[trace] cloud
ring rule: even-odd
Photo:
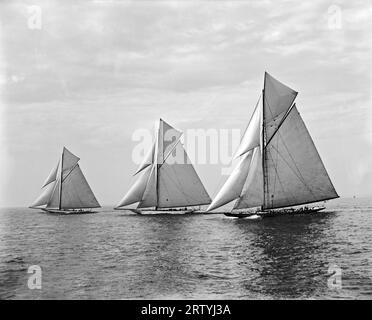
[[[97,176],[97,191],[103,199],[115,203],[121,194],[108,192],[109,187],[98,182],[113,179],[113,190],[122,190],[130,184],[125,180],[135,165],[131,163],[132,133],[139,128],[152,128],[154,121],[161,116],[180,129],[195,128],[244,128],[262,88],[263,74],[265,69],[300,93],[297,99],[300,111],[326,159],[334,156],[345,157],[344,152],[334,148],[346,134],[354,134],[366,141],[372,142],[368,129],[372,120],[370,109],[371,75],[371,6],[362,1],[338,2],[342,17],[342,28],[335,30],[329,28],[329,4],[319,0],[298,3],[293,1],[278,2],[266,1],[65,1],[14,1],[0,3],[1,35],[0,80],[3,109],[2,114],[3,139],[7,154],[1,157],[11,159],[13,166],[9,173],[12,185],[7,192],[8,202],[17,201],[12,194],[17,188],[25,189],[24,203],[31,200],[31,190],[36,190],[35,181],[27,182],[22,188],[22,177],[29,175],[31,179],[43,179],[41,170],[28,173],[26,159],[31,157],[38,168],[49,167],[62,145],[71,145],[83,155],[95,158],[86,160],[88,168]],[[340,174],[348,161],[357,161],[363,169],[371,157],[363,158],[362,146],[344,160],[328,161],[327,166],[332,173]],[[29,5],[38,5],[42,10],[42,26],[40,30],[29,29]],[[350,188],[363,189],[355,181],[350,187],[348,179],[341,178],[337,181],[343,193]],[[100,164],[109,162],[113,172],[101,171]],[[214,174],[206,177],[208,185],[214,187]],[[353,138],[345,139],[346,147],[353,147]]]

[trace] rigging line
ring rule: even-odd
[[[287,197],[286,193],[289,193],[293,200],[296,201],[296,197],[293,196],[292,192],[289,191],[289,192],[285,190],[285,189],[280,179],[279,174],[276,167],[274,165],[274,169],[278,179],[280,185],[284,194],[285,198],[289,203],[291,201],[288,201],[288,197]],[[271,152],[269,152],[269,156],[271,156]]]
[[[290,89],[294,92],[295,92],[294,96],[287,110],[288,110],[293,103],[296,98],[298,94],[298,92],[297,92],[292,89]],[[271,114],[271,116],[273,116],[270,105],[267,101],[266,97],[264,96],[264,102],[267,103],[269,110]],[[264,79],[264,93],[265,95],[266,89],[266,76]],[[268,143],[267,142],[265,147],[266,147]]]
[[[280,156],[287,166],[296,176],[300,181],[301,182],[308,188],[309,188],[306,184],[306,183],[303,177],[300,175],[299,170],[296,165],[294,162],[294,164],[297,170],[297,171],[292,168],[288,162],[280,152],[278,149],[273,146],[272,147]],[[291,156],[288,151],[287,149],[287,153]],[[293,159],[292,157],[292,161],[294,161]]]
[[[266,92],[265,87],[263,91],[264,93],[263,100],[266,105],[267,103],[267,106],[269,110],[272,117],[273,117],[273,115],[270,105],[267,100],[266,96]],[[263,109],[263,113],[265,109],[265,105]]]
[[[162,164],[160,164],[160,168],[162,165],[163,164],[164,164],[167,159],[176,147],[180,141],[181,138],[183,134],[183,132],[181,132],[181,134],[179,138],[178,138],[176,143],[175,144],[164,159]]]
[[[275,135],[275,134],[283,122],[284,122],[285,118],[288,114],[292,108],[295,104],[294,105],[294,101],[296,98],[298,93],[296,92],[291,102],[290,103],[288,108],[284,116],[284,117],[280,123],[277,129],[274,133],[273,135]],[[264,100],[268,107],[271,115],[274,118],[270,105],[266,98]],[[266,147],[272,138],[273,137],[271,137],[269,141],[269,142],[266,143]],[[266,91],[267,90],[264,90],[264,94]]]
[[[62,180],[62,184],[72,172],[78,165],[78,163],[76,163],[73,167],[63,179]]]
[[[295,106],[297,104],[293,103],[294,99],[292,102],[292,103],[285,113],[277,127],[266,144],[266,146],[270,143],[273,138],[279,130],[282,125],[288,116],[289,114]]]

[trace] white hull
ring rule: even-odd
[[[263,217],[257,214],[249,213],[224,213],[225,216],[233,218],[237,218],[241,219],[242,218],[252,220],[259,220]]]

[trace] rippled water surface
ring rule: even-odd
[[[138,216],[125,211],[113,211],[107,208],[96,214],[68,216],[56,216],[25,208],[9,208],[0,210],[0,298],[11,299],[168,299],[189,299],[193,298],[210,299],[248,299],[337,298],[372,299],[372,199],[339,199],[329,203],[327,212],[318,215],[274,218],[257,221],[230,218],[219,215],[186,215]],[[39,265],[42,269],[42,290],[30,290],[27,285],[29,265]],[[328,283],[337,283],[329,280],[328,267],[336,264],[341,270],[341,289],[329,288]]]

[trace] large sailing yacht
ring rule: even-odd
[[[245,210],[249,208],[257,208],[257,214],[264,216],[270,216],[282,213],[307,213],[321,210],[325,207],[314,207],[292,208],[296,206],[337,198],[338,196],[325,168],[309,133],[294,102],[297,92],[277,80],[265,71],[264,80],[264,87],[255,108],[235,156],[240,158],[239,162],[206,211],[212,211],[235,200],[233,210]],[[233,211],[225,215],[240,217],[252,215]]]
[[[194,211],[196,206],[210,204],[211,200],[192,164],[180,140],[183,134],[161,119],[156,129],[155,141],[135,174],[140,176],[138,178],[120,202],[115,209],[124,208],[132,204],[138,203],[137,209],[130,209],[139,214],[146,210],[149,213],[188,213]]]
[[[68,214],[73,213],[85,213],[92,212],[92,208],[101,208],[82,172],[78,163],[80,159],[64,147],[62,153],[61,157],[56,167],[53,168],[42,187],[42,192],[38,198],[33,203],[30,208],[43,210],[52,213]]]

